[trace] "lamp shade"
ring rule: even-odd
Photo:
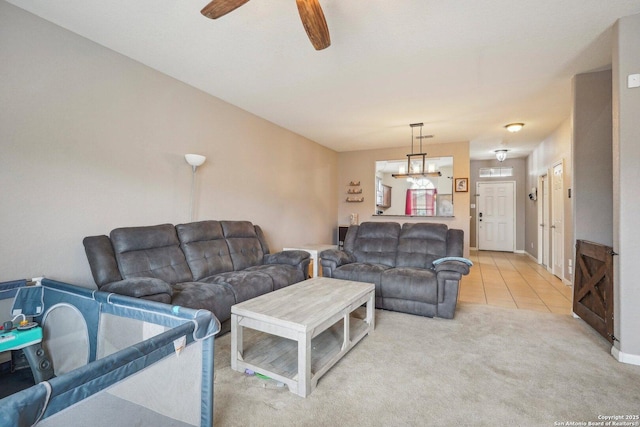
[[[195,154],[185,154],[185,159],[188,164],[192,166],[197,167],[201,165],[205,162],[206,158],[206,157],[201,155]]]
[[[507,151],[509,151],[504,149],[502,150],[496,150],[495,153],[496,157],[499,162],[503,162],[507,157]]]

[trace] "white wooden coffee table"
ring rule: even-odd
[[[293,393],[305,398],[315,388],[320,377],[325,373],[366,335],[374,330],[374,284],[320,277],[316,277],[235,305],[231,309],[231,368],[243,372],[248,369],[286,384]],[[261,331],[258,339],[252,341],[251,346],[244,347],[243,333],[245,328]],[[359,308],[366,303],[366,309]]]

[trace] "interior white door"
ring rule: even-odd
[[[480,182],[477,184],[478,206],[478,249],[483,250],[504,251],[513,252],[515,247],[515,234],[514,230],[515,220],[515,182]]]
[[[552,260],[552,273],[561,279],[564,275],[563,273],[564,265],[564,201],[563,197],[564,193],[563,175],[563,162],[553,165],[552,186],[552,201],[551,208],[552,216],[551,220]]]
[[[539,217],[538,243],[539,251],[538,258],[538,262],[543,265],[548,269],[550,269],[549,255],[551,252],[549,231],[550,229],[550,199],[549,182],[548,175],[539,176],[538,219]]]

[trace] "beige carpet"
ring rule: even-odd
[[[546,426],[599,421],[599,416],[640,414],[640,367],[619,363],[610,355],[608,343],[580,320],[569,316],[499,308],[481,305],[460,304],[454,320],[435,319],[377,310],[375,333],[366,337],[320,380],[316,390],[305,400],[273,382],[230,370],[230,333],[216,339],[215,426]]]

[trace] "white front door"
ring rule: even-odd
[[[513,252],[515,247],[514,240],[515,235],[514,231],[515,219],[515,182],[477,182],[478,208],[478,249],[483,250],[504,251]]]
[[[552,234],[551,238],[552,242],[552,270],[553,274],[560,278],[564,277],[563,271],[564,267],[563,258],[564,260],[564,199],[563,170],[563,163],[561,162],[553,166],[552,184],[551,223]]]

